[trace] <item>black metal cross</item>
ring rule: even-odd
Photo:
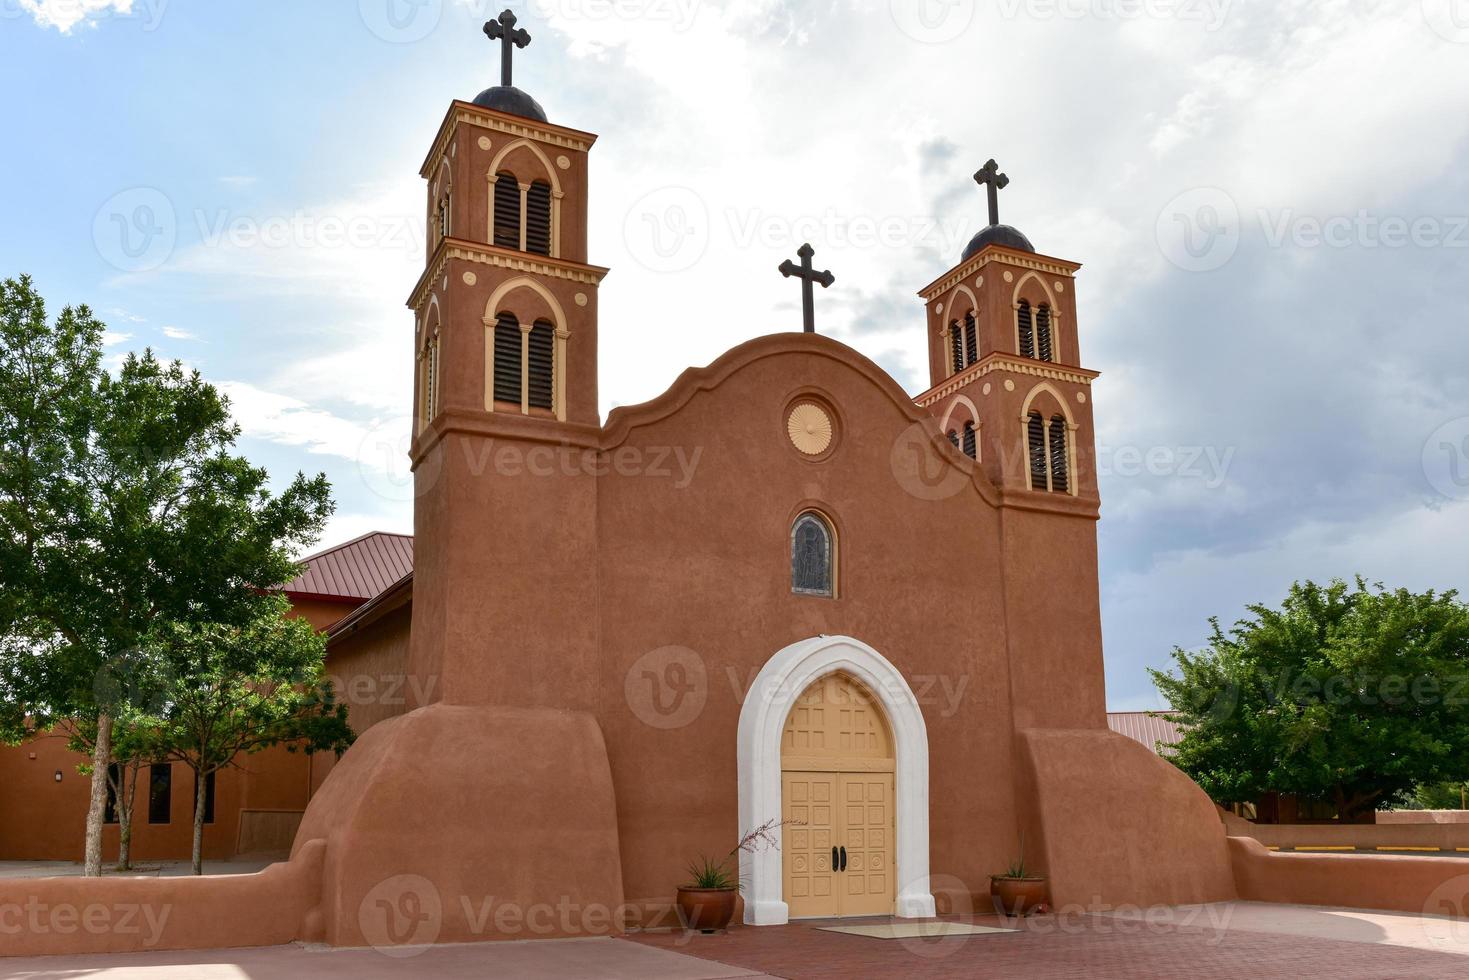
[[[813,283],[819,283],[826,289],[836,281],[834,275],[829,271],[815,272],[812,267],[813,247],[808,243],[802,245],[797,252],[802,261],[799,266],[789,260],[783,261],[778,270],[787,278],[794,276],[802,279],[803,318],[804,332],[814,333],[814,296]]]
[[[998,200],[998,191],[1005,188],[1009,182],[1008,175],[998,172],[998,165],[994,159],[990,159],[974,176],[975,181],[987,188],[989,219],[989,225],[999,225]]]
[[[508,87],[512,85],[512,53],[514,47],[524,48],[532,41],[529,33],[522,29],[516,29],[517,18],[510,9],[505,9],[499,16],[497,20],[487,21],[483,29],[488,39],[501,41],[502,52],[502,85]]]

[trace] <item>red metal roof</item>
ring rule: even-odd
[[[1113,731],[1139,742],[1163,756],[1174,755],[1174,750],[1166,748],[1158,750],[1157,743],[1161,741],[1165,745],[1175,744],[1182,738],[1182,729],[1170,716],[1171,712],[1163,712],[1156,716],[1143,712],[1109,712],[1107,717],[1109,726]]]
[[[358,538],[303,559],[303,573],[283,587],[283,591],[294,596],[367,601],[377,596],[413,571],[413,536],[381,532],[371,532]]]

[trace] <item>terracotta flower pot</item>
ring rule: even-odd
[[[733,918],[738,892],[735,888],[719,889],[701,889],[680,887],[677,891],[677,904],[681,921],[687,929],[708,933],[726,929]]]
[[[1004,876],[992,876],[991,881],[992,894],[997,907],[1003,914],[1013,916],[1027,916],[1048,903],[1047,880],[1042,877],[1015,878]]]

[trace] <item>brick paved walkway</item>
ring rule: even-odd
[[[670,933],[642,933],[627,939],[785,978],[883,978],[1016,977],[1067,980],[1178,978],[1209,980],[1328,977],[1334,980],[1382,980],[1386,978],[1469,978],[1469,924],[1405,917],[1387,927],[1357,918],[1342,926],[1341,917],[1331,911],[1282,906],[1269,931],[1247,927],[1271,914],[1271,906],[1241,906],[1240,924],[1231,924],[1226,905],[1185,916],[1174,912],[1172,924],[1103,916],[1039,917],[1022,923],[1018,932],[936,940],[882,940],[823,932],[804,923],[782,927],[738,928],[725,935],[689,937]],[[975,925],[1005,925],[992,917],[975,917]]]

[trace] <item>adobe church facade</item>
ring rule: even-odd
[[[815,333],[771,332],[681,375],[660,398],[598,417],[598,345],[642,342],[626,332],[602,338],[597,317],[602,269],[586,251],[593,135],[550,122],[532,98],[507,84],[450,107],[423,163],[430,228],[426,269],[408,301],[414,315],[416,546],[408,668],[432,702],[368,730],[312,800],[295,847],[325,838],[335,908],[357,910],[390,873],[430,882],[442,899],[442,941],[483,937],[448,895],[494,895],[516,903],[625,908],[616,927],[661,922],[692,858],[726,853],[744,831],[781,819],[780,846],[742,857],[745,923],[759,925],[801,916],[876,914],[921,916],[986,900],[988,881],[1019,853],[1050,874],[1058,903],[1195,902],[1233,896],[1224,836],[1210,804],[1184,775],[1106,728],[1098,598],[1092,372],[1082,362],[1072,262],[1038,253],[1018,230],[992,222],[921,295],[912,338],[928,347],[932,387],[915,399],[861,352]],[[326,924],[331,942],[371,939],[346,911]],[[992,195],[1006,180],[991,163],[978,177]],[[333,865],[332,852],[370,856]]]

